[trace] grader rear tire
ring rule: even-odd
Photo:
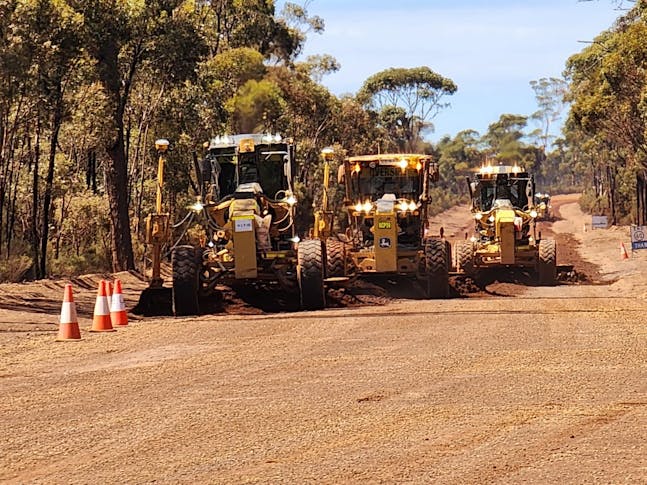
[[[301,308],[305,310],[316,310],[325,308],[324,267],[324,250],[322,241],[317,239],[302,240],[298,245],[297,256],[297,278],[300,294],[300,298]]]
[[[199,249],[189,245],[184,245],[175,247],[172,253],[172,262],[173,280],[172,293],[173,313],[177,316],[186,316],[197,315],[200,313],[199,302],[199,274],[201,267],[201,253]]]
[[[345,277],[345,246],[341,241],[334,239],[328,239],[326,242],[326,278],[337,277]]]
[[[543,239],[539,242],[538,257],[538,281],[541,286],[554,286],[556,283],[557,270],[556,259],[556,242],[551,239]]]
[[[449,295],[449,287],[448,262],[449,256],[447,253],[447,246],[444,240],[437,239],[426,239],[424,246],[425,266],[427,274],[427,284],[426,293],[428,298],[435,299],[447,298]]]

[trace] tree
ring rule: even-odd
[[[395,121],[402,131],[405,143],[400,143],[400,148],[406,150],[414,150],[421,138],[421,133],[424,129],[432,127],[429,121],[435,117],[440,110],[449,104],[441,102],[443,97],[455,93],[457,88],[453,81],[436,73],[426,66],[414,68],[390,68],[370,76],[364,83],[357,95],[358,100],[363,104],[376,112],[383,114],[386,121],[391,123]],[[388,128],[393,129],[394,124]],[[396,113],[400,114],[394,117]]]
[[[276,120],[281,116],[286,102],[282,99],[280,89],[273,82],[266,80],[257,81],[249,80],[240,88],[235,96],[228,101],[227,106],[231,116],[231,128],[234,133],[248,133],[260,131],[272,131],[272,120]]]
[[[178,82],[192,74],[192,69],[202,52],[200,39],[189,16],[177,9],[183,3],[179,0],[146,2],[139,0],[120,2],[113,0],[97,0],[81,1],[75,0],[70,2],[76,11],[83,15],[85,42],[89,54],[96,62],[97,76],[107,95],[112,125],[110,134],[106,134],[105,148],[110,160],[105,169],[106,185],[110,208],[113,269],[117,271],[134,269],[134,262],[129,214],[127,157],[125,142],[124,116],[138,72],[146,62],[148,68],[158,74],[161,80]],[[167,48],[169,44],[182,45],[186,48],[181,54]]]
[[[539,109],[531,115],[531,118],[539,123],[540,127],[539,138],[541,142],[544,152],[550,147],[551,141],[554,137],[551,132],[554,123],[560,119],[565,105],[565,97],[568,89],[566,81],[560,78],[551,77],[531,81],[530,84],[534,92]]]
[[[40,253],[35,253],[36,277],[41,278],[47,276],[47,256],[54,175],[60,131],[64,120],[68,113],[66,102],[66,90],[73,81],[74,65],[78,62],[81,50],[79,30],[82,19],[72,11],[68,5],[63,2],[54,2],[50,0],[35,0],[30,2],[25,1],[17,12],[22,23],[18,25],[18,32],[30,41],[33,71],[37,80],[36,91],[40,101],[40,109],[47,112],[49,131],[48,161],[45,184],[42,200],[40,235]],[[34,161],[34,218],[36,214],[36,202],[38,198],[38,185],[39,161],[37,156]]]
[[[618,20],[616,27],[602,33],[585,49],[568,60],[566,73],[570,82],[570,94],[571,108],[566,126],[576,146],[593,145],[597,149],[590,153],[596,158],[605,157],[594,163],[592,179],[603,179],[609,202],[609,209],[614,222],[630,213],[632,209],[622,206],[627,199],[633,199],[635,206],[635,221],[639,224],[647,224],[647,143],[645,125],[647,117],[647,81],[643,73],[647,67],[647,48],[643,40],[647,35],[647,5],[643,2],[638,2],[627,14]],[[627,195],[633,192],[632,197],[620,197],[621,192]],[[625,186],[634,185],[634,190],[626,190]]]

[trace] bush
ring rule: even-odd
[[[0,281],[5,282],[19,282],[24,280],[29,277],[29,274],[32,269],[32,259],[25,255],[20,255],[18,256],[14,256],[6,260],[0,261]]]

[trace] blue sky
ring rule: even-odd
[[[589,41],[602,31],[610,27],[621,13],[613,0],[582,2],[575,0],[541,0],[532,2],[503,0],[478,1],[474,0],[310,0],[307,4],[308,14],[321,16],[327,25],[324,34],[309,34],[303,55],[330,54],[341,63],[341,71],[324,77],[322,83],[335,94],[356,93],[368,76],[390,67],[413,67],[425,65],[442,75],[451,78],[458,86],[457,93],[445,99],[452,105],[440,112],[433,121],[436,130],[426,138],[435,142],[444,134],[454,135],[464,129],[475,129],[481,134],[504,113],[530,115],[537,109],[534,94],[528,82],[545,77],[560,77],[567,58],[585,47],[580,41]],[[277,1],[277,12],[284,2]]]

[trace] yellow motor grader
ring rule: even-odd
[[[475,223],[474,235],[469,239],[457,244],[458,269],[470,276],[476,277],[485,268],[510,267],[525,268],[535,272],[541,285],[554,285],[556,281],[556,242],[551,239],[542,239],[537,230],[536,221],[539,215],[534,203],[534,182],[532,176],[519,166],[493,165],[489,164],[480,168],[474,180],[468,182],[472,203],[471,209]]]
[[[429,193],[430,186],[439,178],[438,166],[428,154],[375,154],[345,158],[339,168],[338,181],[344,191],[345,231],[332,231],[332,213],[329,208],[327,195],[329,168],[325,155],[323,205],[315,214],[314,236],[326,239],[326,275],[328,280],[353,276],[368,277],[382,275],[394,276],[399,275],[417,279],[422,285],[428,298],[445,298],[449,296],[449,286],[448,279],[451,249],[442,234],[432,235],[428,219],[431,200]]]
[[[218,135],[205,145],[206,156],[195,163],[199,194],[193,208],[203,235],[199,243],[175,245],[171,252],[173,278],[172,289],[172,303],[175,316],[200,314],[201,302],[213,295],[217,285],[236,286],[253,284],[261,281],[278,285],[286,291],[298,293],[302,309],[317,309],[325,307],[324,274],[325,255],[323,242],[318,239],[299,240],[294,229],[294,212],[296,201],[293,188],[295,169],[295,146],[292,140],[269,134]],[[150,238],[154,248],[155,240]]]

